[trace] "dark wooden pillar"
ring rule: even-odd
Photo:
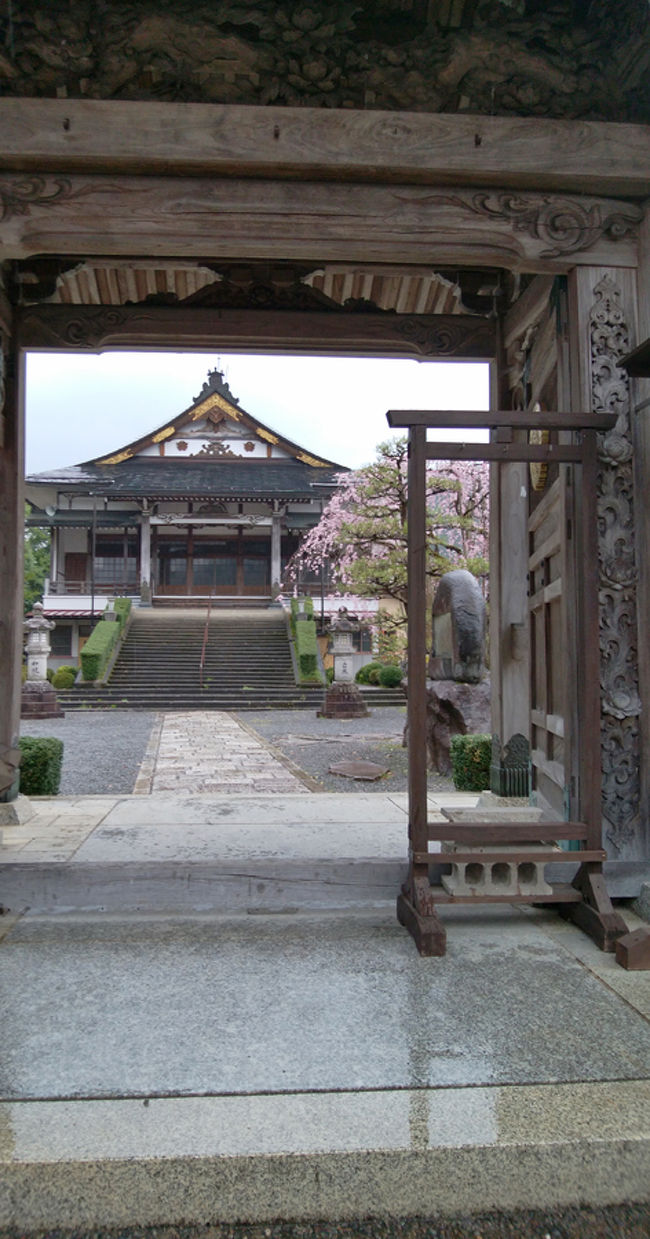
[[[17,795],[17,746],[20,723],[23,626],[24,448],[23,369],[12,336],[12,317],[11,306],[0,291],[0,801],[12,799]]]

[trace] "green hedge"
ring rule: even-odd
[[[93,681],[99,679],[107,666],[111,653],[118,639],[120,628],[118,621],[111,621],[99,620],[85,644],[80,656],[83,679]]]
[[[453,782],[457,789],[463,791],[480,791],[490,789],[490,769],[492,746],[491,736],[480,734],[454,735],[451,740],[451,757]]]
[[[314,606],[312,598],[308,596],[302,597],[292,597],[290,601],[291,625],[293,633],[295,637],[296,622],[299,617],[310,620],[314,619]]]
[[[387,688],[397,687],[401,684],[403,677],[403,672],[399,666],[393,664],[389,664],[381,667],[378,673],[378,680],[380,685]]]
[[[126,625],[131,609],[132,603],[130,598],[125,598],[119,597],[114,600],[113,608],[117,616],[117,622],[119,626],[120,635],[122,634]]]
[[[311,619],[299,619],[295,626],[295,633],[296,649],[300,678],[301,682],[307,680],[322,682],[318,667],[318,649],[315,620]]]
[[[18,740],[21,753],[21,763],[19,769],[19,791],[28,796],[45,796],[58,794],[59,789],[63,754],[63,741],[52,737],[23,737]]]

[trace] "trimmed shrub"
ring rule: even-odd
[[[108,663],[110,656],[119,636],[120,629],[118,622],[99,620],[85,644],[80,656],[82,671],[84,680],[96,680],[100,678]]]
[[[48,667],[46,670],[46,677],[49,683],[53,683],[53,680],[55,672],[53,669]]]
[[[382,664],[376,661],[372,661],[363,665],[357,672],[355,678],[356,682],[360,684],[370,684],[370,676],[376,668],[377,672],[381,668]]]
[[[73,687],[76,679],[77,669],[74,667],[65,665],[60,667],[54,672],[51,683],[55,689],[68,689]]]
[[[299,619],[295,626],[295,633],[296,649],[299,671],[301,681],[308,680],[322,682],[318,669],[318,649],[315,623],[313,619]]]
[[[383,664],[377,663],[370,668],[368,675],[368,684],[372,686],[379,686],[380,680],[380,674],[383,669]]]
[[[334,668],[335,667],[331,666],[326,669],[326,678],[328,684],[332,684],[334,680]]]
[[[59,790],[63,752],[63,741],[52,737],[21,737],[18,742],[21,753],[21,763],[19,769],[19,791],[28,796],[42,796],[57,795]]]
[[[453,781],[457,790],[466,791],[482,791],[490,788],[490,769],[492,746],[491,736],[480,734],[452,736],[450,749]]]
[[[132,602],[130,598],[125,598],[119,597],[114,600],[113,608],[117,616],[117,622],[119,626],[120,634],[122,634],[126,625],[132,606]]]
[[[296,632],[296,622],[301,619],[313,619],[314,615],[314,607],[313,600],[308,596],[303,597],[291,597],[290,602],[291,626],[294,637]]]
[[[392,664],[381,667],[378,673],[378,681],[380,685],[387,688],[391,688],[399,686],[403,678],[403,673],[400,667]]]

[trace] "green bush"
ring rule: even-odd
[[[318,649],[315,623],[313,619],[299,619],[296,624],[295,629],[296,650],[300,677],[301,682],[308,680],[322,682],[318,669]]]
[[[391,688],[399,686],[403,678],[403,673],[400,667],[394,664],[390,664],[380,667],[378,674],[378,681],[380,685],[387,688]]]
[[[96,625],[85,644],[80,656],[82,671],[84,680],[96,680],[100,678],[108,663],[110,656],[119,636],[119,624],[115,621],[105,621],[101,620]]]
[[[492,746],[491,736],[480,734],[454,735],[451,740],[451,757],[453,782],[456,789],[463,791],[482,791],[490,788],[490,769]]]
[[[63,665],[58,668],[54,673],[52,679],[52,684],[55,689],[68,689],[73,687],[76,679],[77,670],[75,667]]]
[[[59,789],[63,754],[63,741],[50,737],[23,737],[18,740],[21,753],[21,763],[19,769],[19,791],[28,796],[45,796],[58,794]]]
[[[372,661],[363,665],[357,672],[355,678],[356,682],[360,684],[369,684],[371,674],[376,670],[378,671],[382,666],[382,664],[376,661]]]
[[[131,609],[132,603],[130,598],[125,598],[119,597],[114,600],[113,608],[117,616],[117,622],[119,626],[120,635],[124,631]]]
[[[53,669],[48,667],[46,670],[46,677],[48,682],[52,684],[54,676],[55,673]]]
[[[380,682],[380,674],[383,669],[383,665],[378,663],[372,666],[368,674],[368,683],[373,686],[378,686]]]
[[[334,668],[335,667],[331,666],[326,669],[326,678],[328,684],[332,684],[334,680]]]

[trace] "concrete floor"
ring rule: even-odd
[[[626,973],[577,929],[547,910],[486,907],[443,909],[449,944],[445,958],[422,959],[395,918],[395,897],[405,865],[407,805],[401,794],[317,795],[307,791],[286,795],[159,794],[34,800],[31,820],[3,828],[0,972],[5,997],[0,1065],[0,1225],[23,1228],[121,1226],[188,1222],[404,1216],[641,1200],[650,1198],[650,973]],[[431,799],[430,814],[439,815],[444,797]]]

